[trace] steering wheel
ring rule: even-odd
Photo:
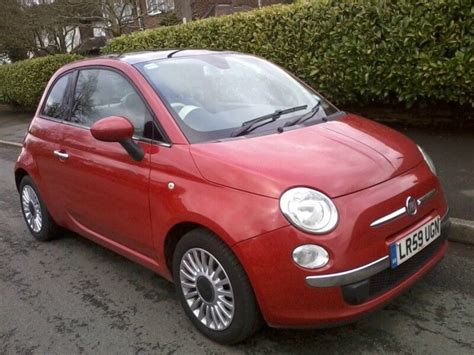
[[[179,112],[185,105],[186,107],[186,104],[179,102],[173,102],[175,103],[171,103],[171,107],[177,112]]]
[[[177,102],[170,104],[173,108],[178,114],[180,118],[184,121],[185,121],[189,114],[193,111],[197,109],[201,109],[197,106],[193,105],[188,105],[183,103]]]

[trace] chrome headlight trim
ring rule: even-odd
[[[305,187],[294,187],[284,192],[280,198],[280,208],[283,214],[288,220],[292,224],[303,231],[315,234],[321,234],[330,232],[335,228],[338,222],[338,212],[335,205],[329,197],[319,191]]]
[[[418,149],[422,155],[424,159],[431,171],[434,175],[438,175],[437,174],[436,168],[431,158],[426,152],[424,149],[423,149],[418,145],[417,144]]]

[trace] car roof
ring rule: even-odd
[[[138,63],[169,58],[190,56],[204,55],[220,53],[232,53],[230,52],[218,51],[214,50],[194,49],[161,49],[159,50],[154,50],[131,52],[119,54],[112,54],[103,56],[100,58],[112,59],[116,59],[127,63],[133,65]]]

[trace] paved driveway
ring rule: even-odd
[[[308,330],[304,331],[265,329],[247,342],[234,347],[224,347],[211,342],[199,334],[185,317],[175,296],[173,286],[148,270],[125,259],[72,233],[65,234],[61,239],[48,243],[38,243],[32,240],[22,219],[12,176],[13,162],[19,151],[0,145],[0,353],[74,354],[79,353],[121,354],[144,353],[313,353],[321,351],[332,353],[404,353],[473,354],[474,348],[474,247],[452,244],[446,258],[410,290],[387,307],[352,325],[326,330]]]

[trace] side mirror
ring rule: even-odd
[[[93,136],[95,138],[98,140],[108,142],[120,142],[132,138],[134,132],[134,128],[131,122],[125,118],[117,116],[111,116],[99,120],[94,123],[90,129]]]
[[[144,154],[143,149],[133,141],[132,137],[134,132],[134,126],[128,119],[118,116],[110,116],[97,121],[92,125],[90,130],[93,137],[99,141],[110,142],[119,142],[123,147],[134,160],[139,161],[143,160]]]

